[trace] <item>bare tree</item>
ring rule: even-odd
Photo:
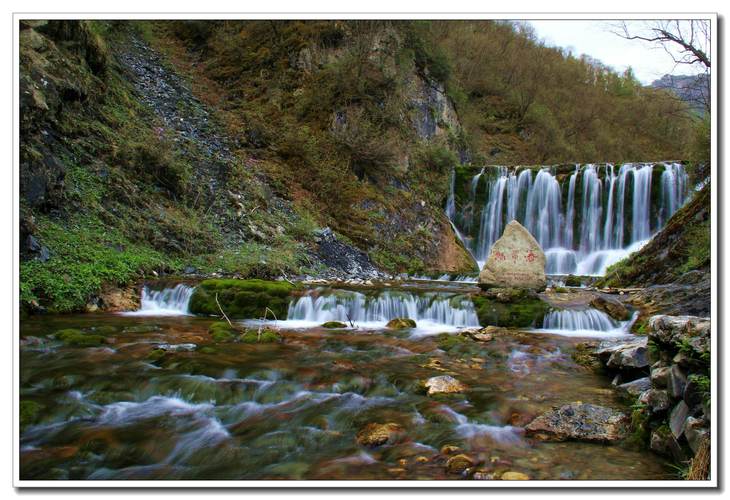
[[[675,68],[680,65],[693,66],[703,68],[704,76],[697,76],[695,80],[688,85],[680,79],[673,78],[670,74],[669,84],[664,87],[674,90],[676,94],[683,94],[688,95],[690,103],[703,109],[709,113],[710,109],[710,80],[709,76],[711,65],[711,25],[709,20],[695,19],[678,20],[667,20],[647,21],[642,23],[634,22],[630,25],[626,22],[622,22],[613,32],[623,38],[630,40],[637,40],[649,43],[656,47],[661,48],[671,57],[675,64]]]

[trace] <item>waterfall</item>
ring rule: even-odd
[[[188,307],[190,299],[194,291],[194,287],[183,284],[179,284],[172,288],[165,288],[161,290],[152,290],[148,286],[144,286],[141,294],[141,300],[140,309],[136,311],[126,312],[122,314],[133,316],[167,316],[188,315],[189,311]]]
[[[539,330],[569,336],[619,336],[628,335],[628,326],[631,322],[619,322],[614,320],[605,313],[596,309],[578,310],[566,310],[553,310],[547,313],[543,320],[543,327]]]
[[[368,296],[360,292],[345,290],[327,291],[323,289],[312,290],[290,303],[286,320],[282,326],[300,327],[317,326],[329,321],[338,321],[348,324],[351,320],[357,327],[383,328],[386,322],[395,318],[409,318],[416,321],[418,330],[423,331],[431,330],[439,332],[452,331],[462,327],[478,327],[479,322],[471,300],[465,296],[439,292],[419,293],[384,291],[374,296]]]
[[[620,166],[591,164],[577,165],[569,176],[559,175],[555,168],[543,167],[536,171],[528,168],[485,167],[469,179],[461,199],[455,195],[457,176],[455,171],[451,175],[449,200],[446,209],[458,234],[481,268],[488,257],[493,244],[500,237],[508,221],[518,220],[539,242],[547,256],[547,274],[573,274],[604,275],[607,267],[637,250],[652,237],[685,202],[689,194],[687,173],[681,163],[647,164],[626,164]],[[483,177],[487,177],[486,198],[481,207],[476,206],[479,183]],[[658,189],[651,189],[657,167],[662,169]]]

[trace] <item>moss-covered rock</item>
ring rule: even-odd
[[[41,404],[31,400],[20,400],[19,411],[20,426],[21,432],[26,427],[35,423],[39,420],[40,414],[43,408]]]
[[[549,305],[539,299],[533,298],[524,298],[518,302],[510,303],[503,303],[481,295],[474,295],[472,298],[480,324],[485,325],[492,325],[504,327],[524,328],[531,327],[539,327],[542,323],[543,318],[549,309]]]
[[[75,329],[65,329],[55,332],[54,337],[57,339],[62,341],[65,345],[77,347],[92,347],[99,346],[105,343],[105,338],[101,335],[87,333],[81,330]]]
[[[215,322],[210,325],[208,332],[211,334],[213,341],[217,343],[232,342],[236,337],[239,332],[233,328],[226,322]]]
[[[438,336],[438,347],[445,351],[449,351],[459,346],[464,344],[468,341],[466,337],[459,335],[446,334],[442,334]]]
[[[345,323],[337,321],[330,321],[323,323],[321,326],[324,328],[331,329],[346,328],[347,326]]]
[[[289,298],[294,286],[286,282],[259,280],[213,279],[201,282],[196,288],[190,300],[189,308],[191,312],[197,314],[220,315],[220,310],[215,300],[216,294],[223,310],[231,318],[262,318],[267,307],[273,311],[277,318],[285,318],[289,303]]]
[[[389,321],[386,325],[387,328],[394,329],[399,329],[416,328],[416,322],[409,318],[394,318]]]
[[[240,336],[239,336],[238,340],[243,343],[251,344],[258,343],[272,343],[281,342],[282,338],[280,334],[272,329],[263,329],[259,335],[258,330],[249,330]]]

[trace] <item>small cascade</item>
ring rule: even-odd
[[[613,319],[605,313],[596,309],[578,310],[565,309],[563,310],[553,310],[547,313],[543,319],[543,327],[538,330],[568,336],[581,336],[604,337],[621,336],[628,335],[628,326],[631,322],[620,322]]]
[[[194,291],[194,287],[183,284],[179,284],[174,287],[157,290],[153,290],[146,286],[142,289],[140,309],[136,311],[127,312],[122,314],[128,315],[141,316],[176,316],[189,314],[189,301]]]
[[[464,327],[477,327],[479,323],[473,304],[468,297],[441,292],[419,293],[384,291],[375,296],[368,296],[360,292],[341,290],[328,292],[318,288],[297,299],[290,304],[286,322],[281,326],[302,327],[317,326],[329,321],[352,322],[358,327],[381,328],[390,320],[396,318],[409,318],[416,321],[418,330],[424,332],[430,330],[441,332],[453,330]]]
[[[518,220],[539,242],[547,256],[546,273],[551,274],[604,275],[607,267],[639,248],[652,237],[685,202],[689,194],[687,173],[681,163],[645,164],[626,163],[620,166],[591,164],[577,165],[572,173],[546,167],[539,169],[509,169],[505,167],[484,167],[473,177],[463,180],[463,198],[456,197],[456,171],[452,172],[446,211],[458,235],[481,268],[486,260],[493,244],[500,237],[508,221]]]

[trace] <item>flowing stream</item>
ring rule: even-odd
[[[467,247],[481,268],[486,260],[493,244],[500,237],[508,221],[518,220],[539,242],[547,256],[546,273],[554,274],[604,275],[607,267],[642,247],[686,201],[688,194],[688,176],[682,164],[676,163],[663,164],[577,165],[571,173],[558,173],[555,168],[544,167],[536,171],[528,168],[484,167],[470,178],[457,179],[456,173],[452,174],[446,212]]]
[[[454,330],[479,324],[468,292],[474,285],[419,281],[408,288],[360,291],[319,288],[292,299],[286,324],[305,328],[281,328],[281,344],[214,343],[207,329],[217,319],[186,314],[191,287],[147,288],[139,314],[42,315],[21,322],[20,404],[40,407],[33,420],[23,425],[20,435],[20,476],[25,479],[219,479],[464,479],[447,471],[444,445],[455,446],[476,459],[485,475],[517,470],[534,479],[655,479],[672,477],[663,460],[651,453],[622,446],[568,442],[550,443],[531,439],[522,429],[529,421],[554,406],[580,400],[630,411],[600,374],[579,368],[570,356],[580,339],[531,331],[496,336],[491,342],[444,342],[454,336]],[[563,313],[553,310],[543,320],[546,329],[590,329],[584,335],[595,336],[618,325],[593,311]],[[369,422],[398,424],[402,430],[390,444],[373,448],[358,444],[357,435]],[[444,397],[427,396],[421,385],[426,379],[448,373],[468,386],[464,392]],[[106,343],[99,347],[69,347],[53,337],[56,332],[69,328],[104,335]],[[395,316],[413,317],[419,323],[450,334],[425,335],[383,328],[383,321]],[[359,323],[356,328],[323,329],[318,322],[349,319]]]

